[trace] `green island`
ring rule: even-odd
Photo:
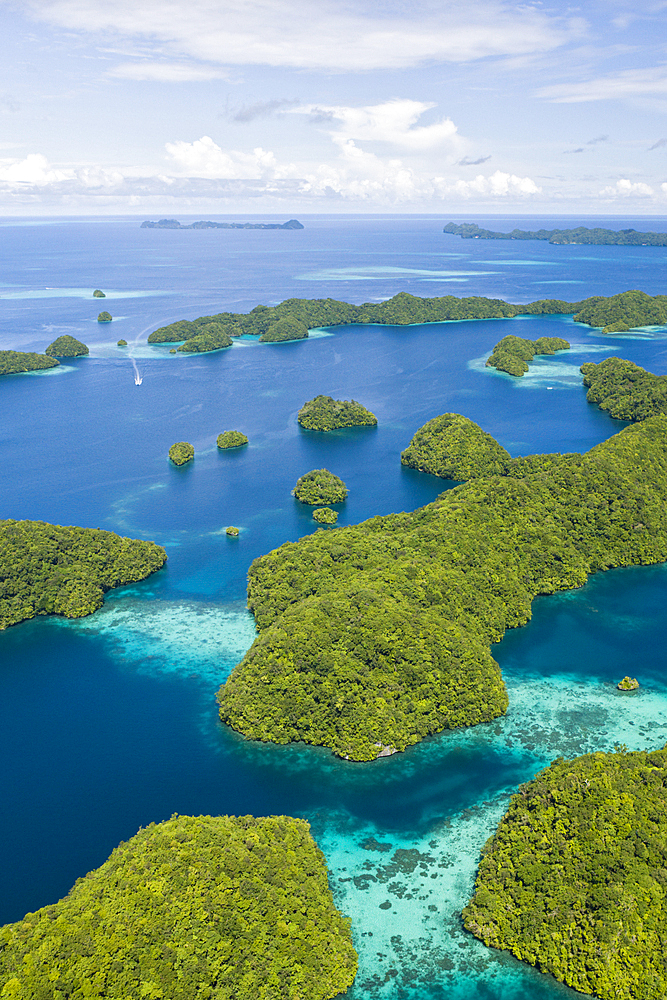
[[[508,233],[497,232],[481,228],[475,224],[467,223],[462,224],[448,223],[442,232],[453,235],[457,235],[465,239],[526,240],[546,241],[554,245],[592,245],[667,246],[667,233],[639,232],[633,229],[614,231],[603,228],[578,227],[571,229],[560,229],[529,231],[515,229]]]
[[[348,492],[344,482],[338,477],[326,469],[315,469],[305,474],[299,478],[293,491],[294,497],[302,503],[312,505],[341,503],[346,499]]]
[[[171,462],[178,466],[181,466],[193,460],[195,453],[194,448],[189,442],[177,442],[170,447],[168,455]]]
[[[222,323],[212,321],[201,325],[197,329],[197,334],[188,338],[177,350],[184,353],[201,353],[223,349],[232,346],[233,340]]]
[[[97,319],[98,323],[107,323],[112,322],[113,316],[107,311],[103,311],[98,314]]]
[[[238,448],[248,444],[248,437],[240,431],[234,430],[229,430],[219,434],[217,438],[217,447],[222,450]]]
[[[346,427],[377,425],[377,418],[361,404],[354,400],[334,400],[331,396],[319,395],[313,399],[306,402],[298,413],[298,424],[307,429],[325,432]]]
[[[558,351],[570,348],[570,343],[566,340],[556,337],[541,337],[534,341],[509,334],[498,342],[486,362],[486,367],[492,367],[516,377],[522,377],[529,369],[529,364],[533,359],[535,355],[553,355]]]
[[[667,324],[667,295],[650,296],[641,291],[632,290],[609,297],[594,297],[584,302],[581,309],[574,318],[576,322],[581,322],[593,327],[601,327],[604,334],[623,332],[636,328],[647,326],[661,326]]]
[[[100,298],[104,298],[106,297],[105,293],[101,290],[100,289],[96,289],[92,292],[93,297]]]
[[[156,222],[145,220],[139,228],[175,229],[179,230],[194,229],[235,229],[276,230],[301,230],[305,227],[296,219],[292,219],[282,224],[272,223],[251,223],[200,221],[183,226],[177,219],[162,219]]]
[[[351,986],[357,970],[357,956],[351,941],[349,921],[334,907],[324,857],[312,838],[307,821],[286,817],[175,816],[167,821],[150,825],[117,847],[103,865],[75,883],[67,897],[0,929],[0,994],[8,1000],[27,998],[104,997],[185,1000],[330,1000]]]
[[[319,508],[313,511],[312,516],[315,521],[321,524],[331,525],[336,523],[338,519],[338,512],[328,507],[322,507],[324,508]]]
[[[631,678],[630,676],[626,675],[617,685],[618,690],[625,691],[633,691],[639,689],[639,683],[636,678]]]
[[[511,462],[511,455],[491,435],[483,431],[476,423],[461,415],[453,413],[446,413],[429,421],[416,432],[407,448],[401,454],[401,463],[411,468],[450,480],[461,482],[482,476],[505,475]]]
[[[240,529],[234,526],[228,526],[226,529],[226,534],[231,537],[237,537],[240,533]]]
[[[47,355],[33,352],[21,352],[10,350],[0,350],[0,375],[17,374],[48,369],[58,366],[60,362],[56,359]]]
[[[117,346],[121,347],[125,347],[129,345],[125,339],[121,339],[117,341]]]
[[[508,699],[499,668],[490,655],[489,645],[500,640],[506,629],[527,623],[534,596],[582,586],[589,574],[614,567],[667,561],[667,416],[660,415],[630,426],[585,454],[537,455],[512,460],[505,476],[481,477],[444,492],[435,502],[413,512],[378,516],[357,525],[311,535],[254,560],[249,572],[248,602],[260,632],[253,645],[218,693],[221,719],[247,737],[279,743],[298,741],[329,747],[340,756],[356,760],[374,760],[384,747],[401,750],[438,731],[492,720],[506,711]]]
[[[152,542],[125,538],[104,530],[54,525],[39,521],[1,520],[0,525],[0,630],[41,614],[56,614],[71,618],[84,617],[102,606],[105,592],[112,588],[142,580],[163,566],[167,558],[165,550]]]
[[[46,348],[45,353],[52,357],[74,357],[87,356],[89,353],[89,349],[84,343],[69,335],[64,335],[59,337]]]
[[[637,421],[661,413],[667,413],[667,376],[656,376],[630,361],[614,357],[609,357],[599,363],[588,362],[582,365],[580,369],[584,377],[584,386],[588,389],[587,400],[592,403],[596,403],[613,418],[629,421]]]
[[[611,753],[595,753],[569,760],[559,759],[515,793],[497,831],[484,848],[473,898],[463,912],[465,927],[489,946],[505,950],[581,992],[607,1000],[657,1000],[667,994],[665,951],[667,856],[664,833],[667,823],[667,750],[626,752],[623,748]]]

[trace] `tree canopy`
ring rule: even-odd
[[[238,430],[229,430],[219,434],[217,438],[217,447],[222,450],[237,448],[245,445],[249,442],[247,436]]]
[[[83,343],[77,339],[69,335],[64,335],[59,337],[46,348],[45,353],[52,357],[74,357],[85,356],[89,354],[89,348]]]
[[[298,412],[298,421],[301,426],[309,430],[326,431],[347,427],[370,425],[377,425],[377,418],[361,404],[354,400],[336,400],[326,395],[318,395],[313,399],[306,402]]]
[[[117,848],[100,868],[79,879],[65,898],[0,929],[0,994],[8,1000],[87,998],[194,1000],[328,1000],[349,988],[357,970],[357,957],[351,941],[349,923],[334,907],[324,857],[313,841],[306,821],[283,816],[249,817],[174,816],[168,821],[148,826]]]
[[[302,476],[298,480],[293,492],[296,499],[303,503],[312,505],[340,503],[346,499],[348,492],[344,482],[338,477],[326,469],[315,469]]]
[[[541,337],[534,341],[526,339],[513,335],[507,335],[496,344],[491,355],[486,362],[486,366],[493,367],[516,377],[522,377],[529,369],[529,364],[533,359],[535,355],[553,355],[556,351],[568,349],[570,345],[568,341],[558,337]]]
[[[0,375],[16,374],[48,369],[59,365],[59,361],[51,356],[32,352],[19,352],[11,350],[1,350],[0,355]]]
[[[446,413],[429,421],[416,432],[407,448],[401,454],[401,463],[409,467],[447,479],[461,482],[480,476],[504,475],[511,460],[509,453],[489,434],[485,432],[474,422],[459,414]]]
[[[195,452],[193,446],[187,442],[177,442],[170,447],[169,452],[169,458],[175,465],[180,466],[186,464],[194,459]]]

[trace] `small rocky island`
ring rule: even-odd
[[[401,464],[446,479],[462,482],[482,476],[505,475],[512,457],[491,435],[483,431],[477,424],[460,414],[446,413],[429,421],[416,432],[407,448],[401,453]]]
[[[626,675],[617,685],[618,690],[623,691],[636,691],[639,687],[639,683],[637,679]]]
[[[219,434],[217,438],[217,447],[222,450],[233,449],[241,447],[248,444],[248,436],[237,430],[229,430]]]
[[[294,497],[302,503],[310,505],[333,504],[342,502],[346,499],[348,492],[344,482],[327,469],[316,469],[300,477],[293,491]]]
[[[104,298],[106,297],[105,293],[101,290],[99,289],[95,289],[92,294],[93,294],[93,297],[100,298]]]
[[[667,996],[667,968],[663,951],[667,924],[665,834],[667,827],[667,747],[653,752],[620,750],[610,753],[593,753],[570,760],[558,760],[517,791],[491,840],[484,847],[473,898],[463,912],[465,927],[488,946],[503,949],[576,990],[606,1000],[634,1000]]]
[[[286,816],[174,816],[169,820],[148,826],[117,847],[101,867],[79,878],[66,897],[0,929],[0,993],[5,999],[91,997],[181,1000],[212,998],[219,1000],[328,1000],[346,991],[355,978],[358,958],[351,940],[350,922],[336,909],[328,882],[325,858],[313,840],[307,821]]]
[[[187,442],[177,442],[170,447],[169,452],[169,458],[174,465],[181,466],[186,464],[194,459],[195,452],[193,446]]]
[[[98,314],[97,319],[98,323],[108,323],[112,322],[113,318],[111,314],[107,311],[103,311]]]
[[[510,334],[500,340],[495,346],[491,355],[486,362],[486,367],[492,367],[516,377],[522,377],[529,369],[529,364],[533,359],[535,355],[554,355],[557,351],[569,349],[571,344],[562,338],[554,337],[542,337],[533,341]]]
[[[89,348],[84,343],[69,335],[64,335],[59,337],[46,348],[44,353],[52,357],[74,357],[87,356],[89,353]]]
[[[156,222],[148,221],[142,222],[140,228],[192,230],[193,229],[244,229],[267,230],[301,230],[305,227],[296,219],[292,219],[282,224],[272,223],[251,223],[200,221],[187,225],[183,225],[175,219],[162,219]]]
[[[33,352],[21,352],[10,350],[0,350],[0,375],[19,374],[35,371],[49,369],[59,365],[59,361],[53,357]]]
[[[312,516],[315,521],[321,524],[332,525],[336,523],[338,519],[338,512],[333,510],[329,507],[322,507],[313,511]]]
[[[326,432],[342,428],[358,426],[377,426],[377,417],[361,404],[354,400],[336,400],[326,395],[318,395],[313,399],[306,402],[298,413],[298,423],[306,429]]]
[[[127,341],[126,340],[121,338],[121,339],[117,341],[117,346],[122,347],[127,347],[128,345]]]

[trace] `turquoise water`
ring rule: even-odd
[[[663,292],[665,248],[520,246],[460,240],[441,234],[443,221],[426,218],[304,219],[305,231],[155,231],[124,219],[3,227],[0,347],[40,349],[60,333],[73,333],[91,346],[91,356],[44,374],[4,377],[0,386],[0,460],[3,471],[0,516],[96,526],[157,541],[168,548],[168,566],[144,583],[112,593],[99,613],[74,622],[43,618],[0,632],[1,849],[0,921],[10,921],[65,894],[76,878],[102,862],[117,843],[148,823],[179,813],[288,813],[307,817],[327,858],[338,906],[351,917],[361,970],[349,996],[395,1000],[552,998],[575,994],[509,957],[488,951],[462,931],[459,914],[470,893],[479,853],[516,786],[555,757],[615,746],[654,747],[667,742],[666,627],[667,567],[620,570],[594,577],[582,590],[535,601],[533,621],[493,648],[509,685],[510,711],[494,724],[431,738],[409,752],[369,764],[349,764],[317,748],[268,746],[244,741],[217,721],[214,692],[253,640],[254,623],[244,607],[245,577],[253,557],[316,529],[310,514],[289,495],[299,474],[322,465],[342,476],[351,492],[339,515],[341,524],[430,502],[447,484],[399,466],[399,453],[424,421],[449,409],[470,416],[516,455],[539,451],[583,451],[622,427],[586,403],[578,370],[580,363],[619,353],[661,374],[667,370],[667,330],[609,338],[559,317],[391,328],[367,327],[322,332],[301,343],[262,346],[247,340],[212,355],[185,358],[145,344],[147,332],[173,319],[276,302],[291,295],[375,301],[405,289],[416,294],[489,294],[519,301],[554,295],[576,298],[634,287]],[[294,418],[303,401],[320,392],[359,400],[378,415],[379,427],[321,435],[300,431]],[[483,367],[495,341],[510,331],[533,337],[554,333],[572,341],[572,351],[538,361],[520,382]],[[225,455],[214,446],[217,433],[234,426],[250,436],[249,447]],[[174,440],[190,440],[197,450],[194,465],[176,470],[165,457]],[[640,692],[621,696],[613,684],[627,672],[640,677]],[[100,328],[94,319],[102,306],[115,315],[113,324]],[[89,297],[96,286],[109,293],[103,304]],[[223,533],[229,523],[242,529],[236,540]],[[633,222],[598,221],[614,229]],[[144,382],[134,386],[135,364]]]

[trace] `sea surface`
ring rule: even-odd
[[[631,289],[665,294],[667,247],[587,247],[463,240],[441,233],[451,216],[303,217],[304,231],[142,230],[139,217],[0,221],[0,348],[39,350],[63,333],[88,343],[91,355],[47,372],[0,379],[0,516],[98,527],[159,542],[168,550],[167,566],[145,582],[110,593],[102,610],[83,620],[39,618],[0,632],[0,854],[0,924],[56,900],[142,826],[180,814],[289,814],[306,817],[326,857],[337,906],[350,917],[361,966],[350,1000],[552,1000],[578,995],[507,955],[489,950],[463,931],[459,913],[471,894],[479,854],[514,790],[554,758],[614,747],[655,748],[667,742],[667,566],[632,568],[596,575],[580,590],[534,601],[531,624],[509,633],[493,650],[507,681],[511,705],[505,718],[466,731],[441,734],[402,754],[365,765],[340,761],[321,748],[250,743],[218,723],[214,693],[254,639],[254,621],[245,608],[245,576],[253,558],[317,529],[316,523],[290,493],[299,475],[323,466],[341,476],[350,490],[339,524],[425,505],[450,484],[400,466],[400,452],[423,422],[446,411],[460,412],[476,421],[515,455],[586,450],[623,427],[586,402],[578,366],[616,354],[667,374],[667,330],[659,327],[610,337],[561,317],[315,331],[307,341],[262,346],[249,337],[209,356],[184,356],[145,342],[150,331],[172,321],[225,310],[244,311],[295,296],[378,302],[404,290],[417,295],[484,295],[521,303],[548,296],[573,300]],[[378,427],[321,435],[300,430],[295,417],[302,403],[319,393],[358,400],[378,415]],[[485,368],[484,362],[497,340],[508,333],[564,336],[572,350],[536,361],[521,381]],[[667,219],[457,217],[496,229],[586,224],[665,231]],[[218,452],[215,436],[227,428],[246,432],[250,446],[230,453]],[[167,459],[168,446],[181,439],[195,445],[195,463],[176,469]],[[614,685],[627,672],[640,678],[640,692],[622,696]],[[111,311],[113,323],[97,324],[100,309]],[[224,534],[228,524],[241,528],[237,539]]]

